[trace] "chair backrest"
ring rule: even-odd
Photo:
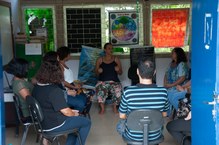
[[[148,144],[148,133],[151,131],[156,131],[162,128],[164,122],[163,117],[161,112],[157,110],[147,109],[143,109],[139,110],[135,110],[130,113],[127,119],[127,128],[131,130],[139,131],[143,131],[144,135],[143,141],[144,143],[144,145]]]
[[[23,115],[20,102],[19,103],[19,99],[17,95],[14,95],[13,98],[14,103],[17,115],[20,122],[21,123],[25,123],[26,119]]]
[[[132,83],[132,85],[134,85],[138,83],[139,83],[139,79],[137,73],[137,67],[139,60],[143,59],[145,60],[149,60],[155,63],[155,59],[154,46],[141,46],[137,47],[134,47],[130,49],[130,67],[128,71],[128,78],[131,79]],[[155,84],[156,80],[156,75],[154,75],[153,81]]]
[[[44,118],[43,113],[41,107],[39,103],[34,97],[30,96],[28,96],[26,101],[27,101],[29,108],[30,114],[35,127],[36,131],[41,132],[42,132],[42,127],[41,122],[42,122]]]

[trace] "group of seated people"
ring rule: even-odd
[[[122,67],[119,58],[113,55],[113,45],[107,42],[104,46],[105,55],[97,59],[95,69],[94,70],[98,77],[98,81],[95,87],[95,95],[98,101],[100,108],[100,115],[105,113],[104,104],[110,92],[113,105],[113,113],[119,113],[120,120],[117,126],[117,131],[124,137],[130,140],[142,141],[144,135],[136,133],[124,128],[127,117],[131,111],[139,109],[145,109],[152,108],[161,111],[164,117],[170,116],[170,112],[171,104],[176,110],[177,108],[178,99],[183,98],[186,92],[187,86],[178,90],[179,85],[185,85],[188,77],[188,69],[186,55],[182,48],[174,48],[172,52],[172,60],[164,78],[164,87],[158,87],[152,80],[155,74],[155,66],[153,62],[144,59],[140,59],[137,68],[137,74],[139,78],[139,83],[135,85],[126,87],[123,91],[118,75],[122,75]],[[91,121],[87,118],[80,115],[86,104],[89,97],[94,95],[94,90],[83,91],[82,84],[74,80],[72,71],[66,64],[70,57],[70,49],[67,47],[61,47],[55,52],[49,52],[44,55],[41,66],[34,78],[34,85],[26,80],[29,65],[26,60],[19,58],[13,59],[4,69],[9,73],[13,74],[14,76],[12,85],[14,94],[18,97],[22,105],[22,110],[24,117],[29,117],[29,112],[28,107],[25,101],[27,96],[31,95],[37,99],[41,106],[45,117],[42,124],[45,131],[57,132],[62,130],[78,128],[80,133],[83,145],[84,145],[91,126]],[[180,142],[181,137],[178,133],[182,132],[179,127],[177,128],[176,126],[178,122],[183,122],[183,120],[179,121],[175,120],[168,123],[167,128],[170,133]],[[73,134],[69,134],[67,140],[66,145],[72,144],[77,145],[79,144],[76,138]],[[158,132],[149,133],[149,140],[153,140],[159,138],[162,131],[162,127]],[[190,121],[185,123],[190,125]],[[189,125],[187,129],[191,129]],[[185,129],[182,126],[181,129]]]

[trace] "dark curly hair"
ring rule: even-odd
[[[106,49],[108,45],[113,45],[110,43],[105,43],[104,48],[105,49]]]
[[[28,74],[29,65],[28,61],[22,58],[13,58],[8,64],[4,66],[4,70],[8,73],[13,75],[19,78],[26,78]]]
[[[62,71],[56,56],[57,56],[57,53],[55,52],[47,52],[43,58],[43,61],[36,75],[36,78],[39,83],[45,84],[49,83],[50,84],[61,84],[64,80],[63,72]]]
[[[62,60],[66,58],[71,52],[69,48],[65,46],[61,46],[63,47],[58,48],[57,53],[59,57],[60,60]]]
[[[176,63],[178,64],[182,62],[187,62],[187,57],[185,51],[180,47],[176,47],[171,51],[174,52],[175,52],[177,56],[177,62]]]

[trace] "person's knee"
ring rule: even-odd
[[[169,121],[166,126],[166,128],[168,131],[169,133],[171,129],[171,125]]]

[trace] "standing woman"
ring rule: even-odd
[[[28,69],[29,65],[27,60],[20,58],[14,58],[5,66],[4,67],[5,71],[10,74],[14,75],[12,82],[13,93],[17,96],[20,104],[21,104],[21,108],[23,116],[24,117],[28,119],[27,116],[28,118],[30,114],[29,113],[28,107],[26,101],[26,97],[31,94],[33,87],[33,85],[29,82],[26,79],[28,73]]]
[[[119,103],[121,98],[121,94],[122,88],[118,75],[121,75],[122,73],[122,68],[121,63],[118,57],[114,56],[113,57],[112,51],[113,53],[113,47],[111,43],[106,43],[104,46],[105,56],[98,58],[98,60],[96,62],[95,73],[98,75],[99,79],[98,83],[96,85],[96,95],[98,99],[98,101],[100,105],[100,114],[103,114],[104,112],[104,104],[108,95],[108,93],[111,93],[112,97],[113,107],[113,111],[114,113],[118,113],[117,106]]]
[[[178,102],[178,98],[179,99],[185,96],[185,94],[183,94],[179,95],[178,91],[176,88],[177,85],[181,85],[185,84],[188,80],[189,74],[189,69],[187,63],[187,57],[183,49],[179,47],[175,47],[172,51],[171,58],[172,56],[172,60],[165,74],[164,79],[164,88],[165,86],[168,90],[168,97],[171,105],[177,106]],[[168,114],[169,116],[171,112],[171,109]]]

